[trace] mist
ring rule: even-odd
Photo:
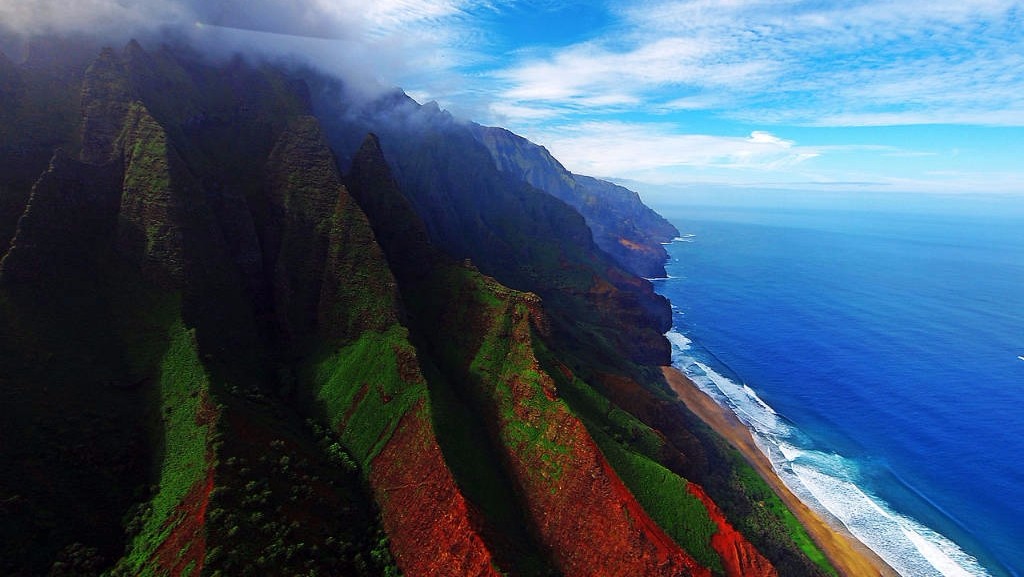
[[[371,7],[357,0],[301,0],[294,2],[223,0],[85,0],[73,2],[50,0],[0,0],[0,36],[6,37],[3,47],[41,35],[84,36],[110,46],[119,47],[134,38],[148,46],[164,43],[188,45],[209,59],[222,60],[238,54],[251,58],[310,66],[319,71],[344,80],[352,96],[372,98],[397,86],[405,74],[423,69],[425,62],[439,47],[438,39],[410,32],[408,24],[444,16],[443,5],[429,2],[413,7],[402,1],[380,2]]]

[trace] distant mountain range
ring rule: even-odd
[[[395,91],[366,102],[350,95],[342,79],[241,58],[213,64],[184,47],[96,49],[77,40],[35,39],[18,61],[0,54],[0,402],[0,572],[6,575],[834,575],[795,520],[747,464],[671,395],[657,366],[669,363],[670,308],[643,277],[664,275],[664,247],[679,232],[624,187],[568,172],[545,149],[504,130],[465,122]]]

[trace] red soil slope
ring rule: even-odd
[[[182,502],[167,521],[176,526],[153,554],[149,565],[157,567],[157,573],[175,577],[188,577],[200,575],[206,557],[206,513],[214,483],[213,467],[210,467],[206,477],[192,487]]]
[[[402,419],[388,443],[372,463],[370,479],[381,507],[384,526],[391,539],[391,549],[401,570],[407,575],[498,576],[489,551],[472,524],[473,513],[456,485],[433,435],[432,428],[421,403],[410,410]]]
[[[778,573],[768,560],[761,555],[743,536],[730,525],[719,508],[711,499],[700,486],[694,483],[689,483],[687,489],[692,494],[701,500],[707,509],[711,518],[718,525],[718,531],[713,535],[711,544],[715,551],[720,554],[728,577],[777,577]]]
[[[531,455],[512,456],[514,472],[526,487],[530,512],[542,540],[552,551],[556,562],[566,575],[583,576],[710,576],[710,571],[700,566],[653,522],[609,465],[581,423],[566,410],[552,423],[551,432],[556,443],[569,449],[566,454],[555,457],[562,466],[561,478],[530,481],[537,467],[529,461]]]
[[[541,541],[551,553],[554,561],[564,574],[575,576],[710,576],[710,571],[700,566],[659,527],[653,522],[609,465],[583,424],[557,396],[554,381],[540,366],[532,349],[531,319],[537,309],[529,306],[537,297],[509,292],[503,295],[507,304],[503,315],[497,315],[491,331],[509,345],[504,359],[490,359],[499,373],[484,373],[492,382],[497,422],[511,473],[523,495],[530,518]]]
[[[167,575],[171,577],[188,577],[200,575],[205,562],[207,545],[206,514],[214,484],[214,456],[208,445],[205,460],[207,472],[205,478],[199,480],[193,485],[165,523],[173,528],[168,536],[153,553],[147,564],[155,568],[158,574]],[[207,393],[202,391],[199,405],[196,411],[195,419],[197,425],[204,426],[213,424],[221,415]]]

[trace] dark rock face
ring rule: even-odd
[[[270,290],[265,281],[263,253],[252,210],[243,188],[236,184],[220,184],[211,185],[212,189],[219,187],[210,200],[215,217],[220,226],[228,256],[237,268],[245,284],[246,291],[252,300],[254,308],[257,312],[264,312],[272,308]]]
[[[642,203],[637,193],[606,181],[570,173],[544,148],[501,128],[485,127],[473,124],[471,128],[474,135],[490,152],[499,170],[513,175],[562,200],[581,213],[592,231],[595,244],[611,256],[623,268],[636,275],[647,278],[665,276],[664,264],[667,254],[661,243],[670,241],[679,234],[673,225]]]
[[[373,224],[376,237],[388,253],[388,257],[394,268],[414,278],[420,278],[431,270],[437,258],[437,250],[430,245],[429,236],[423,223],[401,191],[397,182],[393,177],[376,135],[371,133],[366,138],[354,157],[348,179],[351,192]]]
[[[16,64],[12,61],[0,50],[0,120],[5,121],[5,125],[13,119],[17,112],[18,95],[23,89],[21,78]]]
[[[119,201],[119,175],[116,165],[95,166],[82,163],[70,158],[61,149],[55,153],[47,170],[37,181],[6,256],[0,263],[0,282],[32,284],[57,281],[66,267],[78,268],[91,260],[90,247],[108,238],[115,224]]]
[[[110,160],[116,152],[115,148],[126,117],[129,112],[133,99],[123,63],[113,50],[108,48],[103,51],[98,59],[87,69],[82,88],[82,147],[81,158],[85,163],[101,164]]]
[[[586,215],[597,212],[588,221],[595,230],[595,238],[601,239],[597,244],[631,272],[645,278],[665,277],[664,263],[668,256],[662,244],[670,241],[679,235],[679,231],[664,218],[643,204],[636,192],[610,182],[586,176],[573,174],[573,178],[582,189],[584,201],[580,211]]]
[[[33,39],[23,50],[22,58],[0,57],[0,176],[0,256],[5,252],[34,184],[47,168],[56,148],[63,148],[71,158],[77,157],[77,134],[80,129],[79,119],[82,81],[85,69],[95,58],[97,51],[91,44],[48,39]]]
[[[217,249],[213,228],[213,219],[199,185],[184,165],[162,128],[141,104],[133,104],[121,123],[124,137],[120,144],[124,157],[124,176],[119,215],[117,246],[120,253],[143,269],[151,278],[177,286],[185,284],[187,258],[204,258],[209,251]],[[104,124],[99,130],[105,133],[108,129]]]
[[[329,222],[342,187],[340,178],[332,156],[320,136],[316,120],[310,116],[298,119],[282,134],[269,157],[267,173],[270,206],[264,244],[268,258],[280,326],[286,334],[296,335],[309,334],[314,327],[327,250]]]

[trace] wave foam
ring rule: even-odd
[[[672,346],[673,352],[673,360],[675,360],[676,351],[683,352],[689,350],[692,341],[681,333],[671,330],[665,336]]]
[[[673,238],[670,242],[663,242],[659,244],[665,245],[669,245],[675,242],[693,242],[693,239],[697,236],[694,234],[683,234],[682,236],[678,236]]]
[[[825,509],[841,522],[849,531],[881,557],[901,575],[928,577],[974,577],[988,575],[978,562],[947,538],[911,519],[895,512],[884,502],[872,496],[850,481],[821,471],[812,466],[793,463],[791,468],[797,479]]]
[[[672,345],[672,364],[687,375],[697,386],[720,404],[729,408],[751,431],[757,444],[766,455],[781,478],[794,493],[822,515],[840,523],[902,575],[910,577],[984,577],[990,575],[975,559],[946,537],[910,518],[893,511],[890,506],[858,485],[859,467],[855,462],[836,454],[812,450],[806,436],[780,415],[750,387],[725,376],[700,359],[700,347],[682,333],[673,330],[665,335]]]

